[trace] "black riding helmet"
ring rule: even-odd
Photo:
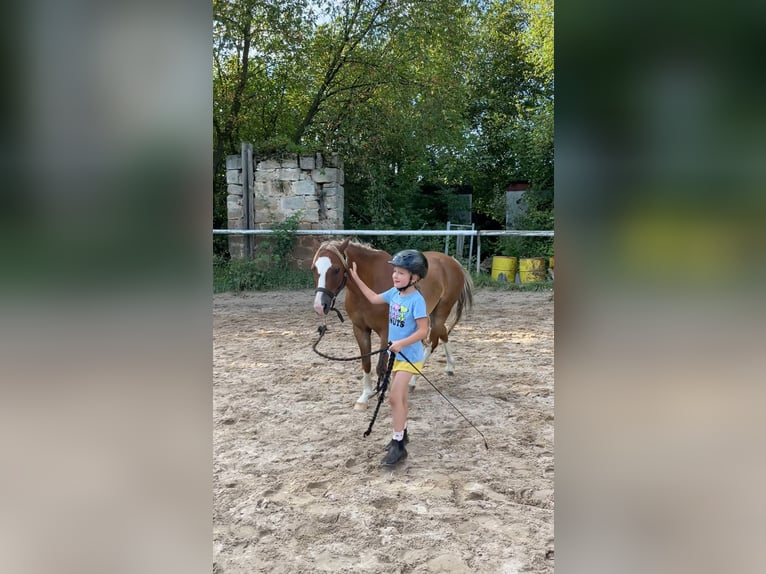
[[[420,279],[425,278],[428,270],[428,263],[426,258],[420,251],[409,249],[401,251],[394,255],[393,259],[388,262],[394,266],[406,269],[412,273],[419,275]]]

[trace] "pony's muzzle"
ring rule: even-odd
[[[331,303],[328,297],[321,293],[317,293],[315,299],[313,307],[315,311],[318,315],[323,316],[328,314],[331,307]]]

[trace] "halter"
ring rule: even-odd
[[[328,295],[331,299],[329,311],[335,311],[341,322],[344,322],[344,318],[341,313],[340,310],[335,307],[335,303],[338,296],[346,285],[347,279],[347,272],[348,266],[346,258],[337,249],[326,247],[325,249],[333,251],[339,258],[343,264],[344,268],[343,276],[341,282],[336,291],[332,291],[323,287],[318,287],[315,289],[315,293],[322,293]],[[316,259],[320,255],[318,250],[313,259],[312,265],[316,263]]]
[[[320,292],[325,294],[331,297],[331,303],[329,311],[335,311],[337,314],[341,322],[344,322],[344,318],[341,313],[340,310],[335,307],[336,298],[344,288],[346,284],[347,276],[345,272],[344,272],[342,281],[337,290],[334,292],[328,289],[322,287],[318,287],[315,289],[315,293]]]

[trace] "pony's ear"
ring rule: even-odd
[[[316,251],[319,247],[322,244],[317,240],[316,236],[312,236],[313,246],[314,250]]]
[[[340,252],[345,252],[345,250],[351,239],[351,237],[347,237],[339,246],[338,248]]]

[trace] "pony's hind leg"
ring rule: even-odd
[[[444,309],[440,310],[439,306],[431,313],[431,324],[429,337],[430,345],[426,346],[424,358],[424,364],[436,348],[441,340],[447,343],[448,339],[448,332],[445,323],[446,318],[449,314],[449,310],[444,316]],[[451,354],[447,351],[447,370],[448,374],[454,374],[454,369]],[[413,374],[409,382],[410,391],[415,389],[418,376]]]
[[[446,372],[449,375],[454,375],[454,360],[451,351],[450,347],[450,343],[445,341],[443,345],[445,351],[446,361],[447,361]]]
[[[451,310],[444,305],[439,304],[434,310],[431,317],[431,322],[430,343],[431,341],[430,351],[433,352],[439,344],[440,341],[443,342],[447,364],[446,369],[447,374],[454,375],[454,362],[449,343],[449,332],[445,324]]]

